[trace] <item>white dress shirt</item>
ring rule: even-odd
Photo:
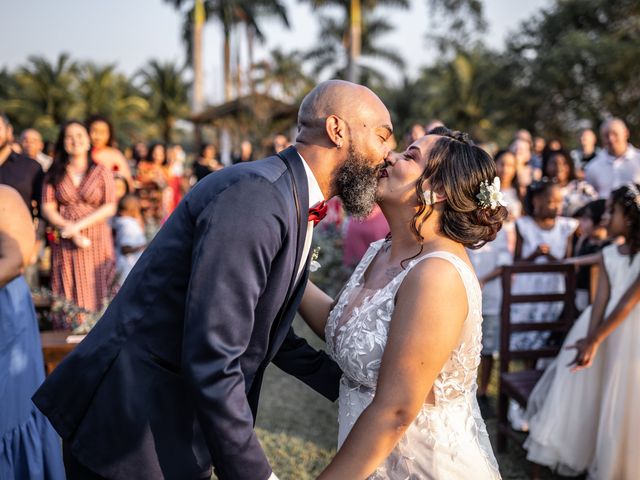
[[[319,185],[312,171],[300,153],[299,155],[302,160],[305,170],[307,176],[309,197],[309,205],[306,206],[306,211],[307,210],[318,203],[324,201],[324,197]],[[313,236],[313,230],[314,224],[312,221],[308,223],[304,245],[301,259],[296,277],[296,283],[300,278],[307,262],[307,258],[309,254]],[[301,209],[305,209],[305,205],[301,205]]]
[[[602,149],[593,160],[588,163],[585,168],[585,180],[595,188],[600,198],[608,198],[612,191],[629,182],[640,183],[640,150],[628,143],[628,147],[624,154],[618,157],[611,155],[606,149]]]

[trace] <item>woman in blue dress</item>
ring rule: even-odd
[[[47,420],[32,403],[31,396],[44,380],[44,368],[38,327],[30,291],[21,273],[33,250],[35,238],[30,213],[17,191],[5,185],[0,185],[0,480],[56,480],[65,478],[59,438]]]

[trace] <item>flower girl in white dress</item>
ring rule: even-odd
[[[536,463],[548,466],[564,475],[578,475],[588,470],[588,478],[600,480],[640,479],[640,456],[637,449],[640,441],[640,305],[630,306],[633,299],[624,293],[640,278],[640,192],[637,185],[631,184],[615,190],[609,202],[611,213],[608,229],[611,237],[624,236],[625,244],[607,246],[601,251],[599,284],[593,305],[582,313],[565,339],[565,347],[547,370],[531,394],[526,415],[529,421],[530,433],[525,445],[528,450],[527,458]],[[627,315],[613,315],[614,308],[628,311]]]
[[[507,214],[502,202],[494,162],[485,152],[468,141],[465,134],[440,128],[413,143],[404,153],[391,155],[381,173],[378,188],[378,202],[390,225],[391,237],[372,244],[334,304],[333,300],[312,284],[307,287],[300,312],[312,329],[327,342],[328,351],[343,370],[339,400],[339,451],[319,479],[436,480],[499,479],[500,474],[476,400],[476,381],[481,349],[481,290],[464,247],[478,247],[494,238]]]

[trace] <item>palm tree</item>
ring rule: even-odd
[[[138,125],[143,115],[149,109],[149,103],[124,75],[115,72],[115,64],[101,66],[91,63],[85,63],[79,67],[77,94],[79,102],[73,112],[73,116],[84,118],[97,113],[105,115],[110,119],[118,133],[130,132]]]
[[[203,0],[205,21],[214,18],[218,20],[223,30],[223,67],[225,100],[230,100],[232,96],[231,53],[231,35],[234,28],[241,23],[246,26],[250,38],[254,37],[263,42],[265,37],[259,25],[259,17],[265,15],[276,15],[288,28],[289,24],[284,3],[278,0]],[[186,12],[182,30],[183,34],[183,40],[187,47],[187,58],[192,59],[193,43],[193,31],[195,7],[194,0],[166,0],[177,8],[185,8]]]
[[[0,102],[1,102],[9,98],[11,88],[15,81],[13,74],[8,71],[6,67],[3,67],[0,71]],[[0,109],[2,109],[2,103],[0,103]]]
[[[285,102],[294,102],[309,91],[313,82],[301,69],[303,58],[301,53],[297,51],[285,53],[279,48],[275,48],[270,53],[270,59],[257,63],[254,68],[257,75],[255,79],[256,86],[261,88],[264,92],[272,96],[280,96]]]
[[[151,117],[160,123],[160,127],[164,141],[169,144],[171,138],[171,132],[176,120],[187,115],[189,111],[188,102],[188,84],[183,78],[185,66],[180,68],[169,62],[161,63],[156,60],[151,60],[145,67],[138,72],[137,76],[142,79],[141,89],[149,103]]]
[[[348,18],[337,19],[323,15],[320,19],[320,31],[319,36],[322,40],[322,45],[311,50],[305,54],[305,59],[314,62],[314,74],[319,75],[328,68],[332,69],[331,77],[348,78],[349,71],[354,72],[346,46],[349,30]],[[393,50],[377,46],[376,42],[377,38],[391,31],[393,27],[383,18],[372,18],[368,12],[364,12],[362,19],[361,56],[367,59],[381,59],[398,68],[404,68],[404,62],[401,56]],[[384,75],[368,64],[359,64],[360,77],[353,80],[367,84],[377,80],[383,83]]]
[[[35,127],[41,130],[46,137],[50,138],[54,136],[57,126],[68,118],[69,113],[77,102],[75,95],[76,77],[78,69],[76,63],[71,61],[68,54],[62,53],[54,63],[41,56],[32,56],[28,58],[28,64],[18,69],[14,77],[14,84],[9,86],[8,98],[4,103],[4,107],[7,112],[14,120],[17,128]]]
[[[366,18],[378,6],[383,5],[408,8],[409,4],[408,0],[299,0],[303,2],[309,3],[314,10],[321,10],[325,7],[336,6],[342,9],[344,13],[343,19],[337,21],[333,19],[321,18],[322,23],[333,23],[326,31],[323,27],[320,36],[323,42],[327,40],[325,34],[329,32],[334,35],[331,48],[334,59],[342,50],[346,56],[346,66],[338,71],[341,77],[357,83],[362,80],[360,73],[361,68],[359,61],[360,55],[384,57],[395,65],[403,65],[401,58],[393,52],[374,47],[371,41],[376,27],[380,28],[379,35],[392,29],[390,24],[381,19]],[[321,70],[332,63],[329,59],[329,54],[322,54],[321,47],[310,52],[309,58],[316,58]],[[375,72],[365,67],[365,75],[370,78]],[[365,34],[371,38],[366,39]]]
[[[393,113],[394,125],[398,127],[398,131],[404,131],[415,121],[425,122],[434,118],[440,119],[449,127],[471,133],[473,137],[484,140],[488,138],[506,140],[501,133],[503,129],[511,135],[513,126],[510,118],[504,118],[504,112],[509,110],[504,97],[511,91],[507,82],[511,78],[505,74],[505,61],[501,54],[480,47],[465,51],[457,50],[452,58],[442,58],[434,64],[423,69],[419,78],[414,81],[405,80],[401,88],[382,93],[383,100]]]
[[[194,77],[193,81],[192,111],[200,111],[204,105],[204,88],[203,79],[202,56],[202,31],[205,19],[204,0],[195,0],[193,18],[192,54],[191,58]]]

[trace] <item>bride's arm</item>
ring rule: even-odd
[[[312,330],[319,337],[324,340],[325,336],[324,334],[326,322],[333,304],[333,299],[312,282],[308,281],[303,297],[298,310],[299,314]]]
[[[386,459],[431,395],[433,383],[457,344],[467,312],[466,302],[448,301],[453,298],[466,298],[464,286],[456,268],[445,260],[435,258],[423,261],[408,273],[397,294],[397,300],[381,365],[376,394],[372,402],[359,417],[344,443],[330,464],[320,476],[319,480],[365,479]]]

